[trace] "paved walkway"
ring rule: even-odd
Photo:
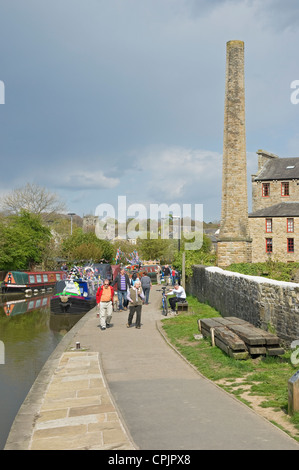
[[[299,450],[299,444],[273,425],[195,371],[167,342],[161,334],[160,321],[163,317],[159,308],[161,294],[155,286],[150,295],[150,305],[142,307],[142,329],[126,328],[127,312],[114,312],[111,328],[101,331],[95,309],[88,313],[66,336],[48,361],[20,410],[7,441],[6,449],[45,449],[182,450]],[[81,351],[75,350],[76,342],[80,342]]]

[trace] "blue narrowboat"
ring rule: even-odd
[[[50,301],[50,307],[51,313],[58,314],[64,313],[77,314],[87,313],[90,310],[96,306],[96,292],[98,287],[98,283],[90,280],[74,279],[70,279],[58,282],[55,288],[56,293],[52,297]]]

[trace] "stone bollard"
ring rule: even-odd
[[[299,370],[289,379],[288,384],[288,413],[289,415],[293,415],[294,413],[299,411]]]

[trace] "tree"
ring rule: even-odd
[[[25,186],[14,190],[0,200],[0,209],[10,214],[19,214],[23,209],[27,212],[39,215],[46,215],[51,217],[54,213],[65,211],[65,206],[63,202],[60,201],[59,197],[55,194],[50,192],[44,188],[39,186],[36,184],[27,183]]]
[[[62,256],[67,258],[69,262],[82,262],[91,260],[97,262],[103,259],[108,262],[111,262],[114,254],[114,250],[112,244],[108,241],[99,239],[94,233],[90,232],[84,233],[81,228],[76,228],[72,235],[63,240],[62,245]]]
[[[31,269],[32,265],[42,262],[44,253],[46,250],[51,238],[50,230],[42,224],[40,217],[25,211],[21,211],[19,215],[15,215],[5,220],[0,220],[0,270],[20,270]]]
[[[147,239],[137,239],[137,248],[140,258],[147,260],[156,260],[154,259],[160,260],[161,263],[169,263],[172,259],[176,250],[177,245],[177,241],[172,239],[152,239],[148,237]]]

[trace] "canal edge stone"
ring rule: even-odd
[[[29,450],[36,423],[38,419],[45,395],[55,371],[58,370],[61,359],[65,352],[69,352],[71,343],[79,331],[94,313],[96,309],[92,309],[81,318],[63,338],[49,357],[39,373],[18,412],[14,420],[4,448],[4,450]],[[127,435],[132,449],[137,449],[127,429],[120,413],[117,408],[103,374],[102,375],[103,379],[112,404],[124,431]],[[99,357],[99,365],[101,372],[102,370]],[[77,354],[72,352],[69,354]]]

